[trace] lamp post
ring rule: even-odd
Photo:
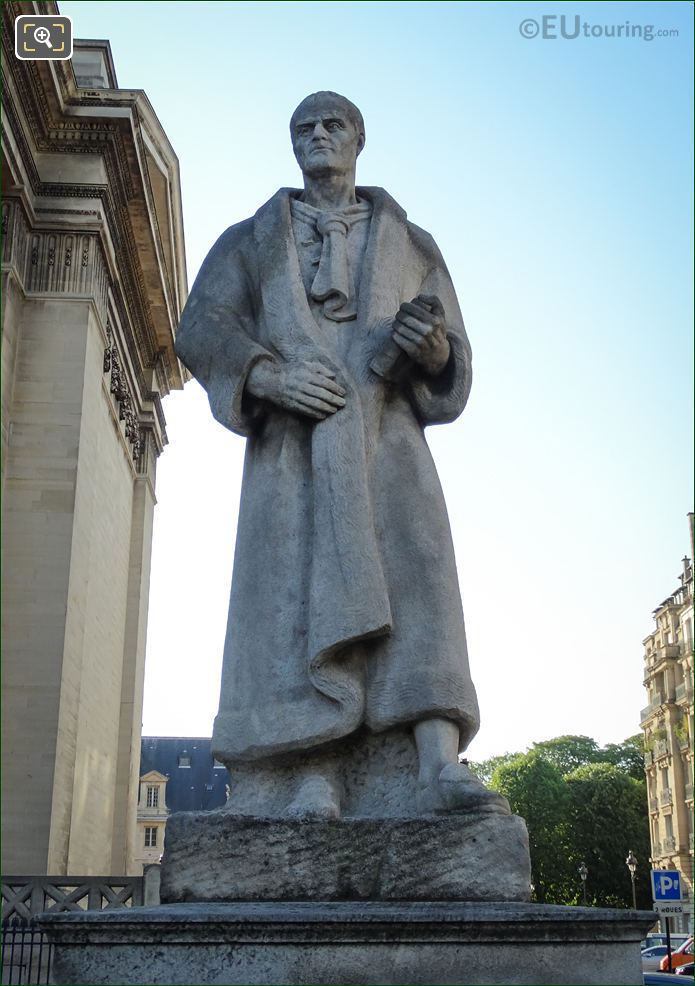
[[[633,909],[637,910],[636,900],[635,877],[638,862],[631,849],[625,861],[630,873],[632,889]]]
[[[588,868],[583,860],[578,868],[578,872],[582,883],[582,887],[583,905],[586,906],[587,904],[586,889],[586,884],[588,873]]]

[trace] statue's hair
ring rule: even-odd
[[[358,107],[345,97],[333,91],[321,91],[311,94],[301,101],[301,102],[294,111],[290,120],[290,131],[294,137],[294,127],[300,112],[306,105],[322,97],[329,97],[341,105],[344,109],[350,121],[361,135],[365,137],[365,127],[363,117]]]

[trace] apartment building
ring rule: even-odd
[[[653,868],[677,869],[682,873],[685,902],[684,913],[676,922],[674,930],[690,930],[693,921],[693,594],[693,513],[689,515],[691,556],[683,558],[678,587],[654,611],[655,630],[644,640],[644,682],[649,702],[640,715],[645,741],[645,765],[647,781]]]

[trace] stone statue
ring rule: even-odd
[[[384,763],[397,761],[404,736],[414,749],[408,811],[423,814],[453,811],[510,813],[506,800],[483,786],[459,758],[479,726],[477,700],[469,672],[464,625],[452,542],[443,496],[424,434],[426,425],[450,423],[464,410],[471,384],[471,353],[453,286],[437,245],[383,189],[355,187],[356,160],[366,141],[362,114],[348,99],[329,91],[307,96],[290,118],[293,149],[303,175],[303,190],[280,189],[253,217],[226,230],[207,256],[186,305],[176,343],[178,355],[206,390],[215,419],[247,440],[219,711],[214,727],[213,753],[232,770],[231,806],[235,798],[235,776],[254,776],[248,811],[292,817],[335,818],[345,809],[346,785],[358,783],[338,764],[345,749],[356,764],[381,736]]]

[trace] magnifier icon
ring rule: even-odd
[[[39,26],[34,32],[34,38],[38,43],[45,44],[49,49],[53,49],[50,41],[50,31],[45,27]]]

